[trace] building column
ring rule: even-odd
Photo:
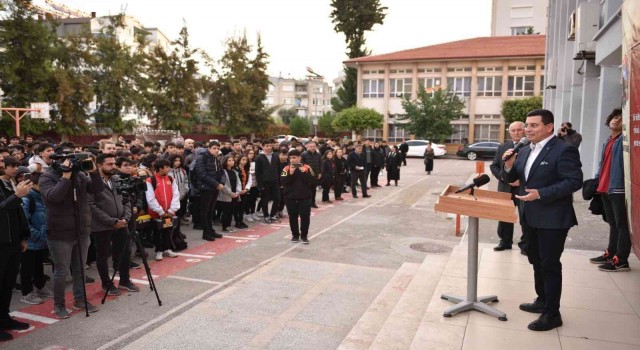
[[[572,119],[573,129],[581,133],[583,138],[580,148],[583,152],[581,154],[582,168],[586,178],[590,178],[597,169],[598,165],[597,156],[593,153],[584,150],[593,150],[598,148],[597,145],[600,141],[597,134],[600,128],[600,121],[598,109],[598,95],[600,84],[599,78],[600,74],[600,67],[596,66],[594,62],[590,61],[585,61],[582,88],[578,92],[581,96],[581,100],[580,119],[578,119],[576,124]]]
[[[472,70],[470,86],[470,94],[468,102],[469,126],[469,143],[474,143],[475,125],[476,106],[477,84],[477,63],[475,60],[472,64]]]
[[[388,140],[389,136],[389,108],[390,86],[389,82],[390,68],[390,64],[385,64],[384,69],[385,73],[384,74],[384,88],[385,90],[384,94],[383,111],[383,127],[382,131],[383,131],[382,140]]]

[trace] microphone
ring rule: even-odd
[[[514,154],[518,153],[520,149],[528,145],[531,142],[525,137],[524,137],[520,139],[520,141],[513,147],[514,152],[510,155],[502,158],[503,161],[506,161],[511,158]]]
[[[455,192],[456,194],[459,193],[463,192],[469,189],[471,189],[475,187],[480,187],[490,182],[490,178],[487,174],[483,174],[473,179],[472,183],[466,185]]]

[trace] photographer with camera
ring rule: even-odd
[[[92,160],[85,154],[73,154],[71,149],[60,149],[55,156],[51,156],[54,161],[51,167],[40,177],[39,184],[47,211],[48,235],[48,245],[55,267],[53,279],[54,301],[54,314],[61,319],[70,317],[65,304],[65,279],[71,269],[73,279],[74,309],[85,309],[89,312],[99,311],[96,307],[87,302],[84,287],[84,271],[90,239],[91,225],[91,212],[88,205],[88,193],[97,194],[103,192],[104,184]],[[88,171],[89,177],[82,171]]]
[[[102,289],[110,295],[120,295],[119,289],[123,289],[133,293],[141,290],[129,280],[130,249],[128,231],[128,223],[132,215],[130,202],[125,200],[121,192],[117,188],[119,176],[115,175],[116,163],[114,156],[108,153],[103,153],[97,157],[96,163],[101,177],[105,185],[103,191],[97,194],[89,194],[88,201],[92,216],[91,225],[96,251],[96,264],[102,283]],[[118,288],[113,285],[109,276],[108,261],[110,255],[115,266],[117,264],[120,276],[120,280]]]
[[[574,146],[578,149],[580,145],[582,140],[582,135],[576,131],[572,129],[572,124],[569,122],[563,122],[558,132],[557,137],[570,145]]]
[[[146,196],[148,207],[148,211],[154,222],[153,226],[155,249],[156,253],[155,260],[159,261],[163,260],[163,256],[174,258],[178,257],[171,249],[172,246],[171,235],[176,219],[176,214],[180,208],[180,195],[177,183],[168,175],[171,169],[169,160],[159,159],[152,164],[155,171],[154,175],[146,180],[147,185]]]

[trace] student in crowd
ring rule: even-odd
[[[247,164],[245,165],[245,169],[249,175],[250,179],[250,187],[246,202],[243,198],[245,214],[245,220],[251,222],[260,220],[256,213],[256,204],[259,192],[255,171],[255,152],[252,147],[245,151],[247,158]]]
[[[248,162],[247,156],[242,153],[238,153],[235,158],[235,163],[236,165],[235,170],[240,180],[242,189],[240,193],[239,203],[235,206],[234,211],[234,219],[236,224],[235,226],[240,229],[245,229],[249,227],[248,225],[244,223],[244,202],[247,201],[252,183],[251,177],[247,168]]]
[[[230,227],[235,207],[240,204],[240,197],[243,187],[238,175],[234,169],[235,167],[235,162],[233,154],[231,152],[222,158],[224,185],[218,197],[218,205],[222,213],[221,218],[222,232],[229,233],[236,231]]]
[[[323,155],[322,160],[322,173],[321,182],[323,191],[322,192],[322,202],[327,203],[331,203],[329,195],[331,188],[335,183],[335,164],[333,161],[333,152],[331,149],[327,149]]]
[[[154,220],[153,224],[155,251],[156,251],[155,260],[160,261],[165,257],[174,258],[178,256],[172,250],[171,234],[174,227],[163,227],[159,224],[158,219],[165,219],[175,217],[180,207],[179,194],[179,190],[176,182],[168,175],[171,169],[169,161],[164,159],[158,159],[154,163],[155,174],[146,180],[147,185],[146,196],[149,214]]]
[[[335,176],[334,192],[335,200],[342,201],[343,199],[341,196],[343,192],[346,181],[347,173],[348,169],[347,162],[343,149],[339,148],[335,151],[335,155],[333,159]]]
[[[426,171],[429,176],[433,170],[435,154],[431,144],[429,141],[425,149],[424,156],[425,171]]]
[[[400,178],[400,168],[404,158],[403,154],[398,153],[398,149],[396,145],[391,146],[391,151],[386,161],[387,178],[387,182],[386,186],[390,186],[391,181],[395,181],[395,186],[398,186],[398,182]]]
[[[278,204],[280,200],[279,183],[279,156],[273,153],[273,140],[265,140],[263,147],[263,152],[256,158],[256,177],[261,194],[262,210],[264,217],[264,222],[268,224],[279,221],[277,215]],[[270,213],[268,208],[269,201],[274,201]]]
[[[381,170],[385,164],[385,158],[384,151],[378,142],[374,142],[374,145],[371,151],[372,158],[370,178],[371,187],[382,187],[378,183],[378,178]]]

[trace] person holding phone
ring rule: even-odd
[[[303,244],[309,244],[308,235],[312,202],[313,188],[315,185],[316,177],[310,165],[302,164],[301,152],[295,149],[289,151],[289,157],[290,165],[286,166],[281,173],[281,179],[284,186],[284,198],[289,216],[289,222],[292,234],[291,242],[296,243],[302,240]],[[300,219],[300,224],[297,220]]]

